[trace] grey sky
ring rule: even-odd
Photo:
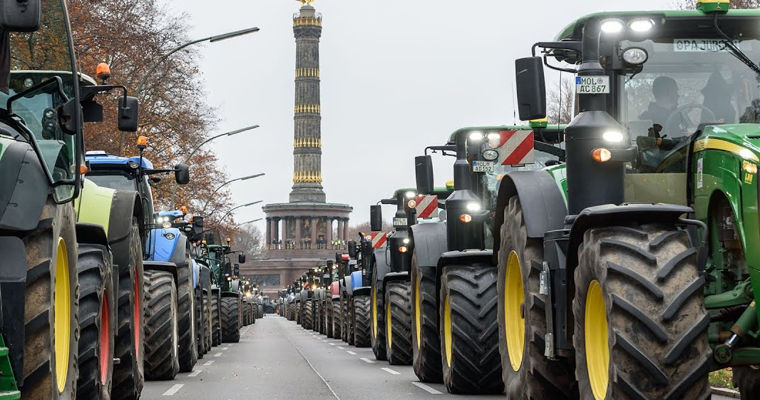
[[[671,8],[671,0],[542,1],[486,0],[456,1],[448,0],[426,1],[395,0],[371,1],[315,0],[314,7],[324,15],[321,51],[323,175],[327,201],[354,205],[352,224],[368,221],[368,206],[397,188],[414,185],[413,156],[419,155],[427,144],[443,144],[450,133],[462,126],[513,123],[513,59],[529,55],[533,42],[551,39],[575,18],[599,10],[601,4],[608,10]],[[213,146],[232,177],[266,171],[266,177],[232,184],[233,199],[238,204],[254,201],[286,202],[292,185],[292,158],[295,48],[291,18],[301,4],[292,0],[164,0],[171,10],[188,13],[193,38],[258,25],[262,31],[244,37],[200,47],[200,64],[209,98],[207,102],[218,109],[219,133],[256,123],[263,127],[249,133],[216,141]],[[441,184],[451,177],[452,158],[436,159],[436,182]],[[239,210],[235,215],[239,222],[264,216],[259,206]]]

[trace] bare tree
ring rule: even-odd
[[[547,99],[547,115],[549,123],[558,124],[564,124],[568,123],[572,120],[574,112],[574,90],[572,77],[567,77],[560,74],[560,80],[554,84],[553,88],[548,92]]]
[[[236,249],[243,251],[248,257],[254,257],[260,255],[263,250],[263,235],[257,226],[253,225],[248,225],[244,227],[239,227],[237,231],[233,236]]]

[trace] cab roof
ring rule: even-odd
[[[91,151],[86,153],[86,160],[93,166],[126,166],[131,161],[137,164],[140,162],[140,156],[124,157],[106,154],[105,152]],[[142,160],[142,169],[153,169],[153,164],[147,159],[143,157]]]
[[[579,40],[581,37],[582,30],[587,21],[594,19],[616,18],[625,19],[633,17],[658,17],[667,19],[676,18],[713,18],[714,14],[707,14],[699,10],[661,10],[643,11],[621,11],[599,12],[586,15],[577,19],[563,29],[555,39],[559,41],[566,40]],[[760,18],[760,9],[732,9],[727,12],[719,15],[719,18],[734,17],[749,17]]]

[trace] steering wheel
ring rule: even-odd
[[[679,107],[670,114],[663,126],[664,130],[672,136],[678,135],[679,136],[685,132],[689,134],[693,133],[698,127],[699,123],[703,122],[704,118],[698,123],[694,123],[685,111],[693,109],[700,109],[707,112],[709,117],[708,121],[712,122],[716,121],[715,113],[710,109],[702,104],[694,103],[690,103]],[[681,132],[671,132],[671,126],[681,130]],[[681,123],[677,123],[677,118],[680,118],[682,122],[687,124],[687,126],[681,126]]]

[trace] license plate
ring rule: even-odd
[[[473,161],[473,172],[488,173],[489,173],[493,172],[494,168],[494,162],[488,161]]]
[[[723,52],[728,51],[726,44],[723,40],[717,39],[674,39],[674,52]],[[734,40],[734,44],[738,47],[740,42]]]
[[[576,94],[610,94],[609,76],[578,76],[576,79]]]
[[[394,226],[403,226],[407,225],[407,218],[394,218]]]

